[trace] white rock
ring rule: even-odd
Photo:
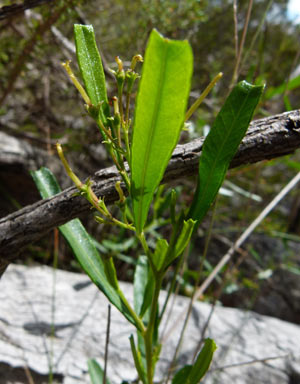
[[[26,367],[36,379],[35,383],[47,383],[51,361],[57,381],[65,384],[88,383],[87,362],[88,358],[96,358],[102,365],[105,345],[108,303],[104,295],[97,291],[96,287],[89,283],[89,279],[84,275],[61,271],[54,273],[52,269],[45,267],[25,267],[11,264],[0,282],[0,383],[23,383],[28,382],[24,373]],[[209,324],[206,336],[213,338],[218,346],[210,372],[203,383],[242,384],[282,384],[299,383],[300,349],[300,327],[277,319],[231,308],[216,307]],[[132,380],[136,377],[128,339],[134,329],[115,308],[112,308],[108,368],[108,376],[112,384],[121,383],[122,379]],[[178,297],[174,305],[170,320],[164,333],[165,341],[160,363],[157,368],[157,379],[161,379],[164,375],[174,352],[183,322],[182,314],[188,303],[188,298]],[[191,362],[195,347],[200,340],[202,331],[211,311],[211,305],[198,302],[194,306],[179,357],[180,366]],[[122,287],[127,298],[132,302],[132,286],[124,283]],[[54,322],[51,311],[53,300],[53,283],[55,279]],[[51,326],[53,322],[55,326],[55,337],[51,339]]]

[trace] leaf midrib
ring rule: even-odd
[[[90,71],[90,72],[92,79],[92,85],[94,90],[96,94],[97,99],[97,103],[101,101],[101,92],[99,95],[98,88],[95,84],[96,84],[96,79],[94,75],[94,70]],[[85,34],[82,29],[82,33],[84,41],[85,42],[84,49],[88,58],[90,63],[89,63],[91,67],[93,67],[92,62],[91,55],[90,57],[89,51],[87,48],[88,40],[85,35]],[[94,46],[95,43],[92,37],[92,42]],[[95,48],[93,45],[93,49]]]
[[[155,127],[157,119],[158,111],[161,98],[164,88],[164,86],[160,87],[157,87],[157,91],[155,97],[155,102],[154,111],[151,123],[150,135],[150,139],[147,143],[144,159],[143,166],[141,181],[141,197],[139,205],[138,223],[137,227],[140,228],[141,224],[142,212],[143,202],[144,198],[145,182],[149,161],[151,150],[153,143],[153,138],[155,130]],[[163,55],[163,59],[161,60],[162,64],[160,67],[159,82],[160,84],[165,74],[167,65],[166,60],[169,44],[165,44],[163,48],[164,50]]]
[[[213,174],[214,174],[214,170],[216,167],[216,163],[218,162],[220,155],[223,151],[223,149],[233,128],[234,124],[235,125],[241,110],[242,110],[250,95],[251,91],[250,91],[235,117],[231,126],[226,135],[226,140],[224,140],[221,146],[221,150],[222,149],[216,157],[213,163],[213,167],[211,167],[211,171],[209,176],[202,193],[201,196],[201,200],[199,201],[197,201],[196,207],[200,205],[201,205],[203,199],[206,193]],[[223,126],[225,126],[223,118],[223,116],[221,116]],[[200,179],[200,174],[199,176],[199,181]]]

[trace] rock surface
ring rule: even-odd
[[[62,271],[54,273],[52,269],[45,267],[29,267],[10,265],[0,282],[0,383],[28,383],[30,374],[35,384],[48,382],[49,366],[53,367],[55,382],[65,384],[90,383],[87,372],[87,358],[95,358],[103,364],[106,333],[107,313],[108,304],[106,298],[91,284],[86,276]],[[215,307],[205,335],[214,339],[218,347],[210,372],[203,383],[265,384],[300,384],[300,327],[277,319],[231,308]],[[121,379],[132,380],[136,378],[131,356],[128,337],[135,329],[112,307],[108,367],[108,376],[112,383],[121,383]],[[173,355],[183,321],[183,313],[188,303],[188,298],[178,297],[175,302],[171,316],[164,333],[165,344],[162,351],[161,362],[157,368],[157,380],[162,378]],[[195,349],[211,311],[211,305],[200,303],[195,303],[179,357],[179,365],[190,363]],[[121,284],[126,296],[132,302],[132,287],[128,284]],[[53,304],[53,281],[55,281],[55,300]],[[51,312],[52,304],[55,309],[54,320]],[[54,324],[54,338],[51,337],[52,324]]]

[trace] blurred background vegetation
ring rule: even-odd
[[[195,62],[190,104],[194,101],[217,73],[221,71],[224,76],[193,117],[188,131],[182,135],[181,142],[188,141],[205,133],[215,118],[234,81],[245,79],[249,82],[266,85],[266,90],[254,118],[259,118],[299,108],[300,96],[300,25],[294,24],[287,17],[287,0],[238,0],[114,0],[59,0],[52,1],[0,21],[0,130],[45,150],[49,157],[56,157],[54,146],[57,139],[64,144],[74,167],[82,177],[87,177],[97,170],[110,165],[100,144],[101,139],[93,123],[86,115],[83,102],[63,70],[61,63],[71,58],[73,70],[77,73],[73,35],[73,23],[93,24],[107,75],[109,96],[115,95],[116,89],[108,68],[116,68],[115,56],[119,55],[127,66],[133,55],[139,53],[143,55],[149,33],[154,27],[167,37],[189,40],[193,48]],[[300,209],[299,187],[265,220],[245,248],[222,273],[226,278],[219,277],[206,298],[211,300],[216,297],[229,305],[253,307],[263,289],[268,290],[270,279],[283,269],[296,276],[300,274],[299,246],[300,236],[300,223],[292,220],[293,213]],[[232,170],[218,199],[208,256],[203,266],[204,277],[208,274],[230,245],[263,208],[283,187],[299,168],[299,151],[293,155]],[[132,267],[139,251],[135,240],[128,240],[126,233],[112,232],[110,228],[96,226],[91,218],[83,218],[89,229],[97,240],[99,249],[118,258],[118,270],[120,277],[126,280],[132,279]],[[23,252],[21,262],[39,262],[51,265],[54,249],[59,249],[59,267],[79,270],[63,241],[56,245],[51,234]],[[40,197],[32,191],[33,185],[25,186],[17,191],[9,187],[1,165],[0,170],[1,215],[3,216],[24,205],[35,201]],[[181,291],[188,294],[197,276],[210,216],[199,231],[181,279]],[[178,188],[182,203],[189,200],[195,180],[190,179],[181,182]],[[162,191],[156,202],[162,218],[167,210],[169,194]],[[159,236],[160,221],[153,217],[151,237]],[[242,51],[240,48],[247,15],[250,16]],[[0,6],[11,5],[12,1],[0,1]],[[64,186],[68,185],[67,177],[61,176]],[[216,296],[221,287],[222,296]]]

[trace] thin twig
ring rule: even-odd
[[[265,363],[272,360],[281,359],[285,358],[289,356],[289,354],[285,354],[285,355],[278,356],[274,356],[268,357],[261,359],[256,359],[244,362],[238,363],[230,364],[220,367],[218,367],[210,369],[210,372],[221,370],[224,370],[230,368],[238,367],[255,364],[256,363]]]
[[[213,213],[211,218],[207,235],[201,263],[196,282],[195,283],[193,292],[191,297],[182,328],[178,342],[174,353],[172,361],[168,370],[168,375],[165,383],[168,383],[171,374],[174,369],[176,362],[177,357],[182,344],[187,325],[190,317],[195,299],[195,296],[197,292],[197,288],[199,284],[201,278],[204,262],[208,251],[208,247],[210,242],[215,215],[215,211],[216,203],[214,203]]]
[[[208,277],[203,283],[198,290],[196,294],[196,299],[200,298],[205,291],[223,267],[229,261],[236,250],[242,245],[255,229],[262,221],[274,208],[285,196],[289,192],[293,189],[300,180],[300,171],[282,190],[265,208],[259,215],[243,233],[229,250],[223,257]]]
[[[243,67],[245,62],[247,62],[249,55],[252,51],[255,43],[260,33],[263,26],[268,12],[273,2],[273,0],[270,0],[260,21],[259,26],[258,26],[250,44],[250,46],[248,50],[246,52],[241,62],[240,67],[240,72]]]
[[[23,49],[21,53],[17,59],[10,73],[7,85],[3,92],[2,96],[0,98],[0,105],[2,105],[6,99],[9,94],[13,91],[15,84],[19,76],[22,71],[25,64],[35,47],[37,42],[51,27],[60,17],[65,10],[73,4],[76,0],[69,0],[64,3],[61,7],[56,8],[54,12],[50,13],[50,14],[44,23],[40,23],[31,37],[25,44]]]
[[[238,55],[238,29],[237,12],[237,0],[233,0],[233,10],[234,28],[234,34],[235,52],[235,57],[237,61]]]
[[[108,355],[108,350],[110,335],[111,314],[111,306],[109,303],[108,308],[108,316],[107,321],[106,338],[105,347],[104,364],[103,383],[104,384],[106,384],[107,369]]]
[[[254,230],[262,221],[273,209],[287,193],[295,187],[300,180],[300,171],[266,207],[259,215],[250,225],[237,240],[231,247],[227,253],[222,258],[208,277],[202,284],[197,291],[194,297],[194,301],[200,298],[217,275],[223,267],[225,265],[226,265],[236,250],[237,252],[239,248],[244,242],[251,234]],[[168,332],[165,339],[170,335],[173,330],[186,313],[189,308],[185,308],[174,322],[173,326]]]
[[[236,61],[231,84],[233,86],[236,82],[238,78],[240,68],[240,64],[241,60],[246,37],[249,23],[251,13],[253,2],[253,0],[249,0],[248,8],[245,22],[243,30],[239,48],[238,53],[237,59]]]
[[[31,374],[30,370],[26,364],[23,369],[24,369],[26,377],[28,381],[28,384],[35,384],[34,381],[34,380]]]
[[[6,18],[12,17],[16,15],[25,11],[25,10],[40,6],[47,3],[55,2],[55,0],[25,0],[23,3],[19,4],[13,4],[6,6],[1,7],[0,10],[0,20],[4,20]]]

